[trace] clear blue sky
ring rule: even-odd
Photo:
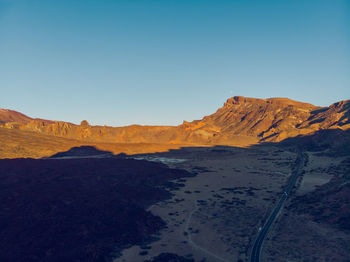
[[[94,124],[106,124],[116,126],[132,124],[178,124],[185,120],[190,121],[214,112],[230,97],[237,95],[262,98],[275,97],[286,97],[322,106],[326,106],[339,100],[350,99],[350,0],[278,0],[274,1],[172,0],[79,0],[0,0],[0,107],[14,109],[35,117],[79,123],[83,118]]]

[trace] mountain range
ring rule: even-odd
[[[120,144],[139,145],[151,144],[155,145],[150,152],[181,146],[192,145],[221,145],[246,146],[263,142],[277,142],[300,135],[310,135],[317,131],[334,129],[347,131],[350,127],[350,100],[340,101],[327,107],[321,107],[306,103],[296,101],[286,98],[274,98],[262,99],[234,96],[226,101],[223,106],[214,113],[201,119],[190,122],[185,121],[179,126],[148,126],[134,125],[122,127],[96,126],[91,126],[87,121],[83,120],[80,125],[62,121],[54,121],[29,117],[21,113],[7,109],[0,109],[0,143],[5,146],[0,153],[0,157],[12,157],[8,152],[14,152],[13,145],[19,153],[14,153],[13,157],[24,156],[41,157],[48,153],[58,152],[64,144],[68,145],[62,149],[83,144],[98,145],[104,149],[108,148],[114,152],[121,152]],[[43,148],[46,140],[57,145],[47,146],[47,150],[38,150],[25,153],[28,143],[32,143],[32,147]],[[139,152],[146,152],[147,148]],[[118,150],[114,147],[118,144]]]

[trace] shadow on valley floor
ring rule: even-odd
[[[93,146],[82,146],[78,147],[73,147],[67,151],[57,153],[47,158],[62,158],[87,157],[112,157],[113,153],[109,151],[101,150]]]
[[[0,232],[1,236],[0,247],[0,261],[108,261],[117,252],[116,247],[120,248],[146,240],[165,225],[163,221],[144,209],[151,204],[170,197],[169,189],[178,186],[174,183],[169,183],[167,180],[191,176],[188,172],[182,170],[170,169],[165,164],[115,157],[105,151],[99,151],[90,147],[72,148],[69,152],[54,155],[52,159],[6,159],[0,160]],[[76,157],[88,156],[88,158],[64,159],[71,156]],[[110,155],[105,158],[95,158],[90,156],[104,155]]]
[[[140,157],[163,158],[167,159],[171,158],[181,160],[183,153],[190,150],[195,151],[196,147],[173,150],[164,153],[135,155],[139,160],[133,159],[125,154],[115,155],[108,151],[102,151],[90,146],[73,147],[68,151],[55,154],[45,159],[0,159],[0,236],[0,261],[109,261],[122,249],[128,246],[146,242],[155,237],[157,232],[166,226],[165,221],[145,210],[152,204],[169,198],[172,191],[182,185],[172,181],[195,175],[184,170],[170,168],[163,163],[140,160]],[[349,154],[349,131],[330,130],[317,133],[313,136],[291,138],[279,143],[267,143],[246,148],[237,148],[224,146],[200,147],[201,152],[220,154],[228,154],[233,151],[225,149],[232,148],[249,152],[267,146],[283,147],[292,150],[300,149],[325,153],[333,153]],[[346,211],[350,210],[350,202],[347,197],[350,193],[348,189],[348,194],[342,193],[343,198],[338,201]],[[314,209],[312,214],[318,214]],[[202,173],[203,169],[195,172]]]

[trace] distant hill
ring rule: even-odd
[[[0,123],[8,123],[8,122],[25,124],[31,121],[33,119],[23,114],[13,110],[5,109],[0,108]]]
[[[84,121],[79,125],[61,121],[54,121],[30,118],[16,111],[2,109],[0,116],[0,129],[11,129],[26,136],[23,132],[27,132],[73,140],[75,146],[84,144],[109,143],[131,144],[138,143],[170,145],[223,145],[246,146],[263,142],[277,142],[300,135],[310,135],[319,130],[338,129],[343,131],[350,128],[350,100],[342,101],[333,104],[328,107],[320,107],[310,104],[291,100],[287,98],[279,98],[259,99],[236,96],[227,100],[225,104],[214,113],[201,119],[190,122],[184,121],[180,126],[146,126],[134,125],[123,127],[93,126]]]

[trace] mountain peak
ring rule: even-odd
[[[228,99],[225,104],[226,106],[229,105],[251,104],[261,104],[259,105],[267,104],[271,104],[284,106],[293,105],[291,106],[312,107],[316,107],[314,105],[293,100],[288,98],[276,97],[264,99],[257,98],[253,98],[241,96],[235,96],[233,97]]]

